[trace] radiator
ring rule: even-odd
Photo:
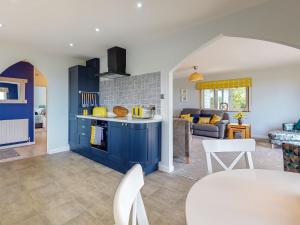
[[[0,120],[0,145],[13,143],[29,141],[29,137],[28,132],[29,129],[28,124],[28,119],[18,119],[14,120]]]

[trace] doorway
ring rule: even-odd
[[[16,147],[7,149],[7,152],[12,151],[14,152],[14,156],[5,158],[0,160],[0,163],[33,157],[47,154],[47,116],[48,112],[47,108],[47,92],[48,82],[44,74],[34,67],[34,78],[33,97],[34,101],[33,102],[33,118],[34,126],[33,124],[34,130],[34,141],[27,145],[20,147]]]

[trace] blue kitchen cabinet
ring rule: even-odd
[[[133,123],[115,122],[111,121],[107,122],[107,129],[105,132],[107,139],[106,147],[90,145],[91,125],[98,125],[104,121],[98,119],[80,118],[76,116],[82,115],[83,109],[81,92],[99,92],[99,77],[95,74],[99,73],[99,64],[98,60],[92,60],[87,62],[86,66],[79,65],[69,68],[69,144],[72,151],[120,172],[125,173],[136,163],[140,163],[142,165],[145,175],[157,170],[161,152],[161,122],[149,123]],[[92,107],[89,107],[89,113],[92,113]],[[99,105],[99,98],[97,102]]]
[[[78,123],[77,129],[79,145],[79,148],[84,149],[88,149],[90,145],[91,127],[91,120],[87,119],[78,118]]]
[[[149,123],[145,124],[129,124],[129,134],[128,157],[128,169],[130,169],[134,164],[138,163],[142,165],[145,174],[148,174],[158,169],[158,164],[161,159],[160,154],[161,156],[161,148],[160,133],[161,127],[160,123]]]
[[[81,148],[87,145],[89,141],[90,131],[84,131],[81,129],[80,120],[79,122],[76,116],[82,114],[83,109],[82,107],[81,96],[80,91],[89,92],[99,92],[99,78],[95,76],[94,72],[93,72],[92,68],[84,66],[79,65],[69,68],[69,106],[68,104],[69,110],[69,138],[68,136],[70,148],[71,150]],[[90,123],[90,120],[86,120],[85,123]],[[90,125],[86,125],[90,130]]]
[[[116,122],[109,122],[108,131],[108,149],[109,159],[114,162],[126,167],[127,156],[128,148],[128,137],[129,139],[128,127],[126,123]]]
[[[145,174],[148,174],[158,169],[158,164],[160,160],[161,147],[160,142],[160,135],[161,123],[131,123],[113,122],[109,122],[109,141],[108,139],[109,146],[108,155],[109,153],[109,158],[112,162],[117,163],[120,167],[120,172],[125,172],[131,168],[134,164],[138,163],[142,165]]]

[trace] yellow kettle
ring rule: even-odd
[[[93,110],[93,116],[98,117],[107,117],[107,111],[108,111],[106,107],[94,107]]]

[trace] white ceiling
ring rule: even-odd
[[[143,7],[139,9],[136,6],[138,0],[1,0],[0,11],[0,24],[4,24],[0,31],[0,41],[8,41],[12,43],[18,43],[25,44],[46,51],[77,56],[96,56],[105,52],[107,48],[117,45],[128,48],[134,44],[157,38],[195,23],[199,23],[222,16],[265,2],[266,0],[165,0],[141,0]],[[96,27],[100,27],[100,32],[95,32]],[[69,43],[74,43],[74,48],[69,47]]]
[[[175,77],[187,77],[192,70],[193,66],[199,66],[198,71],[206,75],[228,72],[241,71],[264,68],[296,63],[300,63],[300,50],[295,48],[276,43],[252,39],[233,37],[228,37],[224,36],[213,41],[203,48],[200,49],[188,56],[181,64],[175,73]]]

